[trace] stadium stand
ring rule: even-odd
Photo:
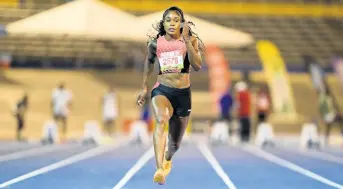
[[[18,7],[18,3],[19,4],[17,0],[3,0],[1,1],[0,2],[0,7],[13,8],[14,8]]]
[[[223,25],[229,27],[235,28],[252,34],[257,40],[262,39],[267,39],[273,41],[280,49],[287,64],[295,64],[299,65],[303,63],[302,56],[304,54],[310,54],[314,55],[322,65],[328,64],[329,61],[336,51],[337,52],[343,48],[342,37],[339,32],[343,33],[343,30],[334,30],[322,18],[306,17],[280,17],[250,16],[240,16],[236,15],[220,16],[207,16],[197,15],[197,16]],[[237,64],[244,63],[256,64],[258,59],[255,48],[250,48],[244,51],[226,50],[226,55],[232,62]]]
[[[343,47],[342,39],[343,23],[337,18],[308,17],[292,16],[272,16],[250,15],[223,15],[195,14],[195,16],[221,25],[238,29],[252,34],[256,40],[263,39],[267,39],[272,41],[279,47],[286,62],[290,65],[297,65],[302,64],[302,54],[312,54],[323,65],[328,64],[329,60],[335,53],[340,52]],[[87,56],[87,58],[91,58],[103,60],[114,60],[118,55],[125,56],[130,50],[132,46],[137,46],[137,44],[127,44],[128,48],[122,48],[123,44],[117,43],[92,40],[56,38],[28,37],[18,36],[16,37],[1,37],[0,42],[1,50],[11,53],[14,55],[37,56],[59,57],[74,58],[81,56]],[[259,60],[254,46],[241,49],[224,49],[226,54],[233,66],[242,64],[255,65],[259,65]],[[5,24],[35,14],[39,10],[33,9],[6,9],[0,17],[0,23]],[[53,6],[61,2],[55,1],[55,4],[51,2]],[[143,14],[135,12],[136,16]]]
[[[302,58],[302,54],[312,54],[324,66],[327,64],[335,52],[339,52],[343,47],[343,37],[338,33],[343,30],[335,29],[335,30],[322,19],[314,18],[291,18],[287,17],[271,18],[244,16],[220,16],[222,17],[201,16],[197,15],[201,18],[227,26],[239,29],[243,31],[251,33],[257,39],[268,39],[274,42],[279,47],[286,62],[291,65],[299,65],[303,63]],[[130,48],[122,49],[120,43],[106,42],[98,41],[94,40],[72,39],[65,40],[59,37],[54,38],[28,37],[19,36],[17,37],[4,37],[0,38],[1,50],[17,55],[59,57],[68,57],[73,58],[79,55],[86,56],[90,58],[103,59],[114,59],[120,53],[124,56],[130,51]],[[233,65],[238,64],[246,64],[255,65],[260,63],[254,46],[246,49],[225,49],[225,53]],[[120,51],[115,50],[120,48]]]

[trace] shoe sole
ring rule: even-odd
[[[159,173],[155,175],[154,178],[154,182],[160,184],[160,185],[164,185],[165,183],[165,175],[164,177],[163,173]]]

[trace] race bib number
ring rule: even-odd
[[[163,73],[175,73],[182,72],[180,71],[184,68],[183,61],[183,56],[181,52],[179,51],[171,51],[173,52],[169,52],[161,53],[159,60],[161,71]]]

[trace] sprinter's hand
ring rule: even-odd
[[[183,27],[181,37],[182,35],[182,37],[185,41],[189,41],[190,39],[190,34],[189,36],[190,29],[190,25],[189,27],[190,22],[185,21]]]
[[[139,94],[137,98],[137,100],[136,104],[139,106],[143,106],[144,105],[146,101],[145,100],[147,93],[147,89],[142,89]]]

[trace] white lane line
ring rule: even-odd
[[[341,164],[343,164],[343,158],[338,156],[323,152],[317,151],[313,151],[299,150],[295,151],[291,149],[287,148],[283,148],[286,150],[294,153],[298,153],[305,156],[322,160],[336,163]]]
[[[207,146],[206,144],[198,144],[198,148],[199,148],[201,152],[219,176],[229,188],[230,189],[237,189],[236,187],[229,177],[222,168],[219,163],[214,156],[210,150]]]
[[[31,148],[37,147],[40,145],[38,144],[25,144],[15,143],[11,144],[13,143],[5,144],[7,143],[1,143],[0,141],[0,152],[4,152],[4,151],[16,149],[17,150]]]
[[[87,159],[92,157],[97,156],[117,148],[125,144],[129,141],[120,141],[122,142],[117,142],[113,145],[106,146],[102,146],[92,149],[86,151],[57,162],[41,168],[28,173],[12,179],[7,181],[0,184],[0,188],[3,188],[14,184],[25,180],[45,173],[52,171],[56,169],[61,168],[74,163]]]
[[[343,189],[343,186],[332,181],[312,172],[297,165],[272,154],[264,151],[256,147],[250,146],[248,146],[241,149],[248,152],[256,156],[264,159],[279,165],[280,166],[287,168],[301,174],[318,181],[330,186],[335,187],[333,188]]]
[[[136,163],[125,175],[112,189],[120,189],[125,186],[130,179],[141,169],[142,169],[147,162],[154,156],[154,148],[152,147],[144,153],[139,159]]]
[[[58,145],[56,146],[51,146],[39,147],[26,150],[19,151],[8,154],[2,155],[0,157],[0,163],[3,162],[7,161],[12,160],[34,156],[51,152],[61,149],[77,147],[81,145]]]
[[[311,152],[305,153],[303,152],[301,153],[307,156],[312,157],[323,160],[332,162],[336,163],[343,164],[343,158],[330,154],[325,153],[321,152]]]

